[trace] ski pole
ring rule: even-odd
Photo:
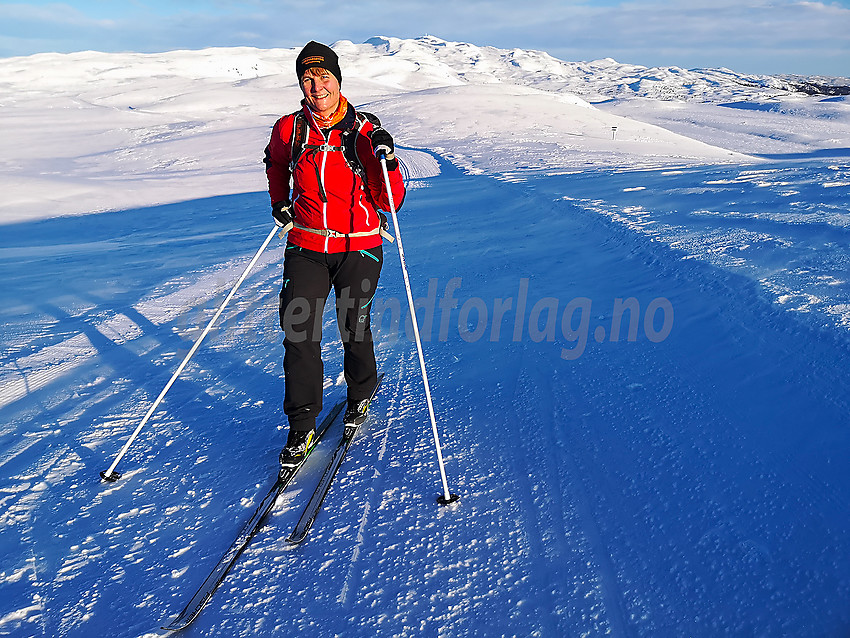
[[[386,153],[390,149],[379,145],[378,150],[388,197],[389,205],[397,240],[399,256],[411,315],[414,334],[429,414],[443,489],[443,493],[437,500],[440,505],[448,505],[459,500],[459,495],[451,493],[448,486],[437,425],[433,406],[419,330],[417,316],[404,254],[403,244],[386,163]]]
[[[116,481],[122,476],[114,469],[129,449],[135,439],[161,402],[169,390],[197,350],[245,279],[275,235],[280,230],[276,224],[233,287],[192,347],[184,359],[147,412],[109,468],[99,474],[105,480],[111,482]]]

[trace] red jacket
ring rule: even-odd
[[[380,162],[374,156],[370,140],[367,136],[375,127],[367,120],[356,135],[356,151],[365,172],[365,180],[349,167],[341,150],[306,150],[301,153],[294,168],[290,170],[293,130],[297,112],[278,119],[273,128],[265,159],[271,202],[275,203],[290,198],[290,176],[292,180],[293,217],[296,224],[316,230],[331,230],[341,234],[365,232],[378,228],[380,221],[377,210],[389,211],[389,203]],[[381,236],[377,234],[360,237],[332,237],[294,228],[289,233],[289,242],[309,250],[328,253],[370,249],[381,244]],[[332,147],[342,147],[342,131],[360,126],[353,106],[349,105],[347,114],[342,121],[324,133],[317,126],[307,105],[301,109],[308,124],[308,141],[310,145],[326,144]],[[397,166],[389,174],[394,203],[397,209],[402,205],[406,190]]]

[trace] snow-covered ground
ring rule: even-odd
[[[416,356],[405,331],[401,275],[390,245],[375,311],[377,354],[388,377],[309,541],[294,551],[283,542],[319,470],[322,454],[283,499],[187,636],[518,636],[847,635],[850,630],[850,514],[848,367],[850,357],[850,105],[847,97],[815,97],[792,92],[786,78],[744,76],[728,70],[648,69],[609,60],[571,64],[538,52],[502,50],[425,38],[338,42],[347,97],[380,116],[402,147],[412,186],[401,217],[451,483],[463,502],[445,510],[433,503],[439,486]],[[125,477],[112,486],[99,479],[271,227],[260,159],[274,119],[297,108],[293,51],[244,48],[156,54],[50,54],[0,60],[0,222],[0,320],[0,636],[140,636],[179,610],[241,525],[270,479],[285,432],[281,404],[281,347],[276,315],[282,248],[276,241],[118,469]],[[342,392],[340,348],[330,314],[324,323],[328,398]]]

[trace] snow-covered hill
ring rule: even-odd
[[[685,69],[677,67],[655,68],[620,63],[610,58],[587,62],[570,62],[557,59],[545,52],[516,49],[508,50],[447,41],[430,35],[411,40],[382,37],[375,37],[360,45],[337,43],[337,48],[352,58],[363,61],[358,67],[368,75],[370,65],[387,55],[417,62],[421,65],[416,71],[459,84],[503,83],[529,86],[548,91],[572,93],[593,101],[613,97],[644,97],[652,99],[702,101],[761,100],[798,93],[805,83],[805,78],[742,74],[729,69]],[[850,87],[850,78],[813,78],[809,80],[825,86],[832,85]]]
[[[572,169],[594,166],[643,167],[743,160],[738,154],[778,152],[785,141],[796,151],[850,146],[850,108],[842,98],[831,102],[786,91],[779,79],[746,77],[727,71],[684,71],[680,69],[649,69],[607,61],[567,63],[540,52],[480,47],[426,36],[418,39],[375,38],[363,44],[335,43],[344,67],[344,91],[351,100],[378,113],[403,146],[434,148],[466,168],[492,174],[535,169]],[[233,48],[148,54],[46,54],[0,60],[0,125],[5,133],[0,153],[1,222],[186,200],[196,197],[263,190],[264,177],[258,165],[271,125],[279,115],[296,109],[299,97],[293,70],[296,51]],[[736,120],[748,119],[746,111],[717,105],[733,99],[774,114],[772,130],[729,134]]]

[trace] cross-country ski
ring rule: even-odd
[[[228,549],[222,556],[181,612],[160,628],[168,632],[174,632],[185,628],[196,618],[242,553],[260,529],[265,518],[272,509],[281,493],[286,489],[306,461],[306,457],[297,465],[280,468],[277,478],[257,506],[252,515],[246,522]],[[331,410],[317,429],[317,436],[307,455],[316,447],[345,406],[345,401],[340,401]]]
[[[330,489],[334,479],[362,423],[359,419],[352,418],[344,422],[343,435],[332,454],[320,479],[308,503],[304,509],[294,529],[287,538],[287,542],[299,544],[305,540],[316,519],[323,503]],[[368,401],[371,405],[385,375],[381,373],[378,378],[378,382]]]

